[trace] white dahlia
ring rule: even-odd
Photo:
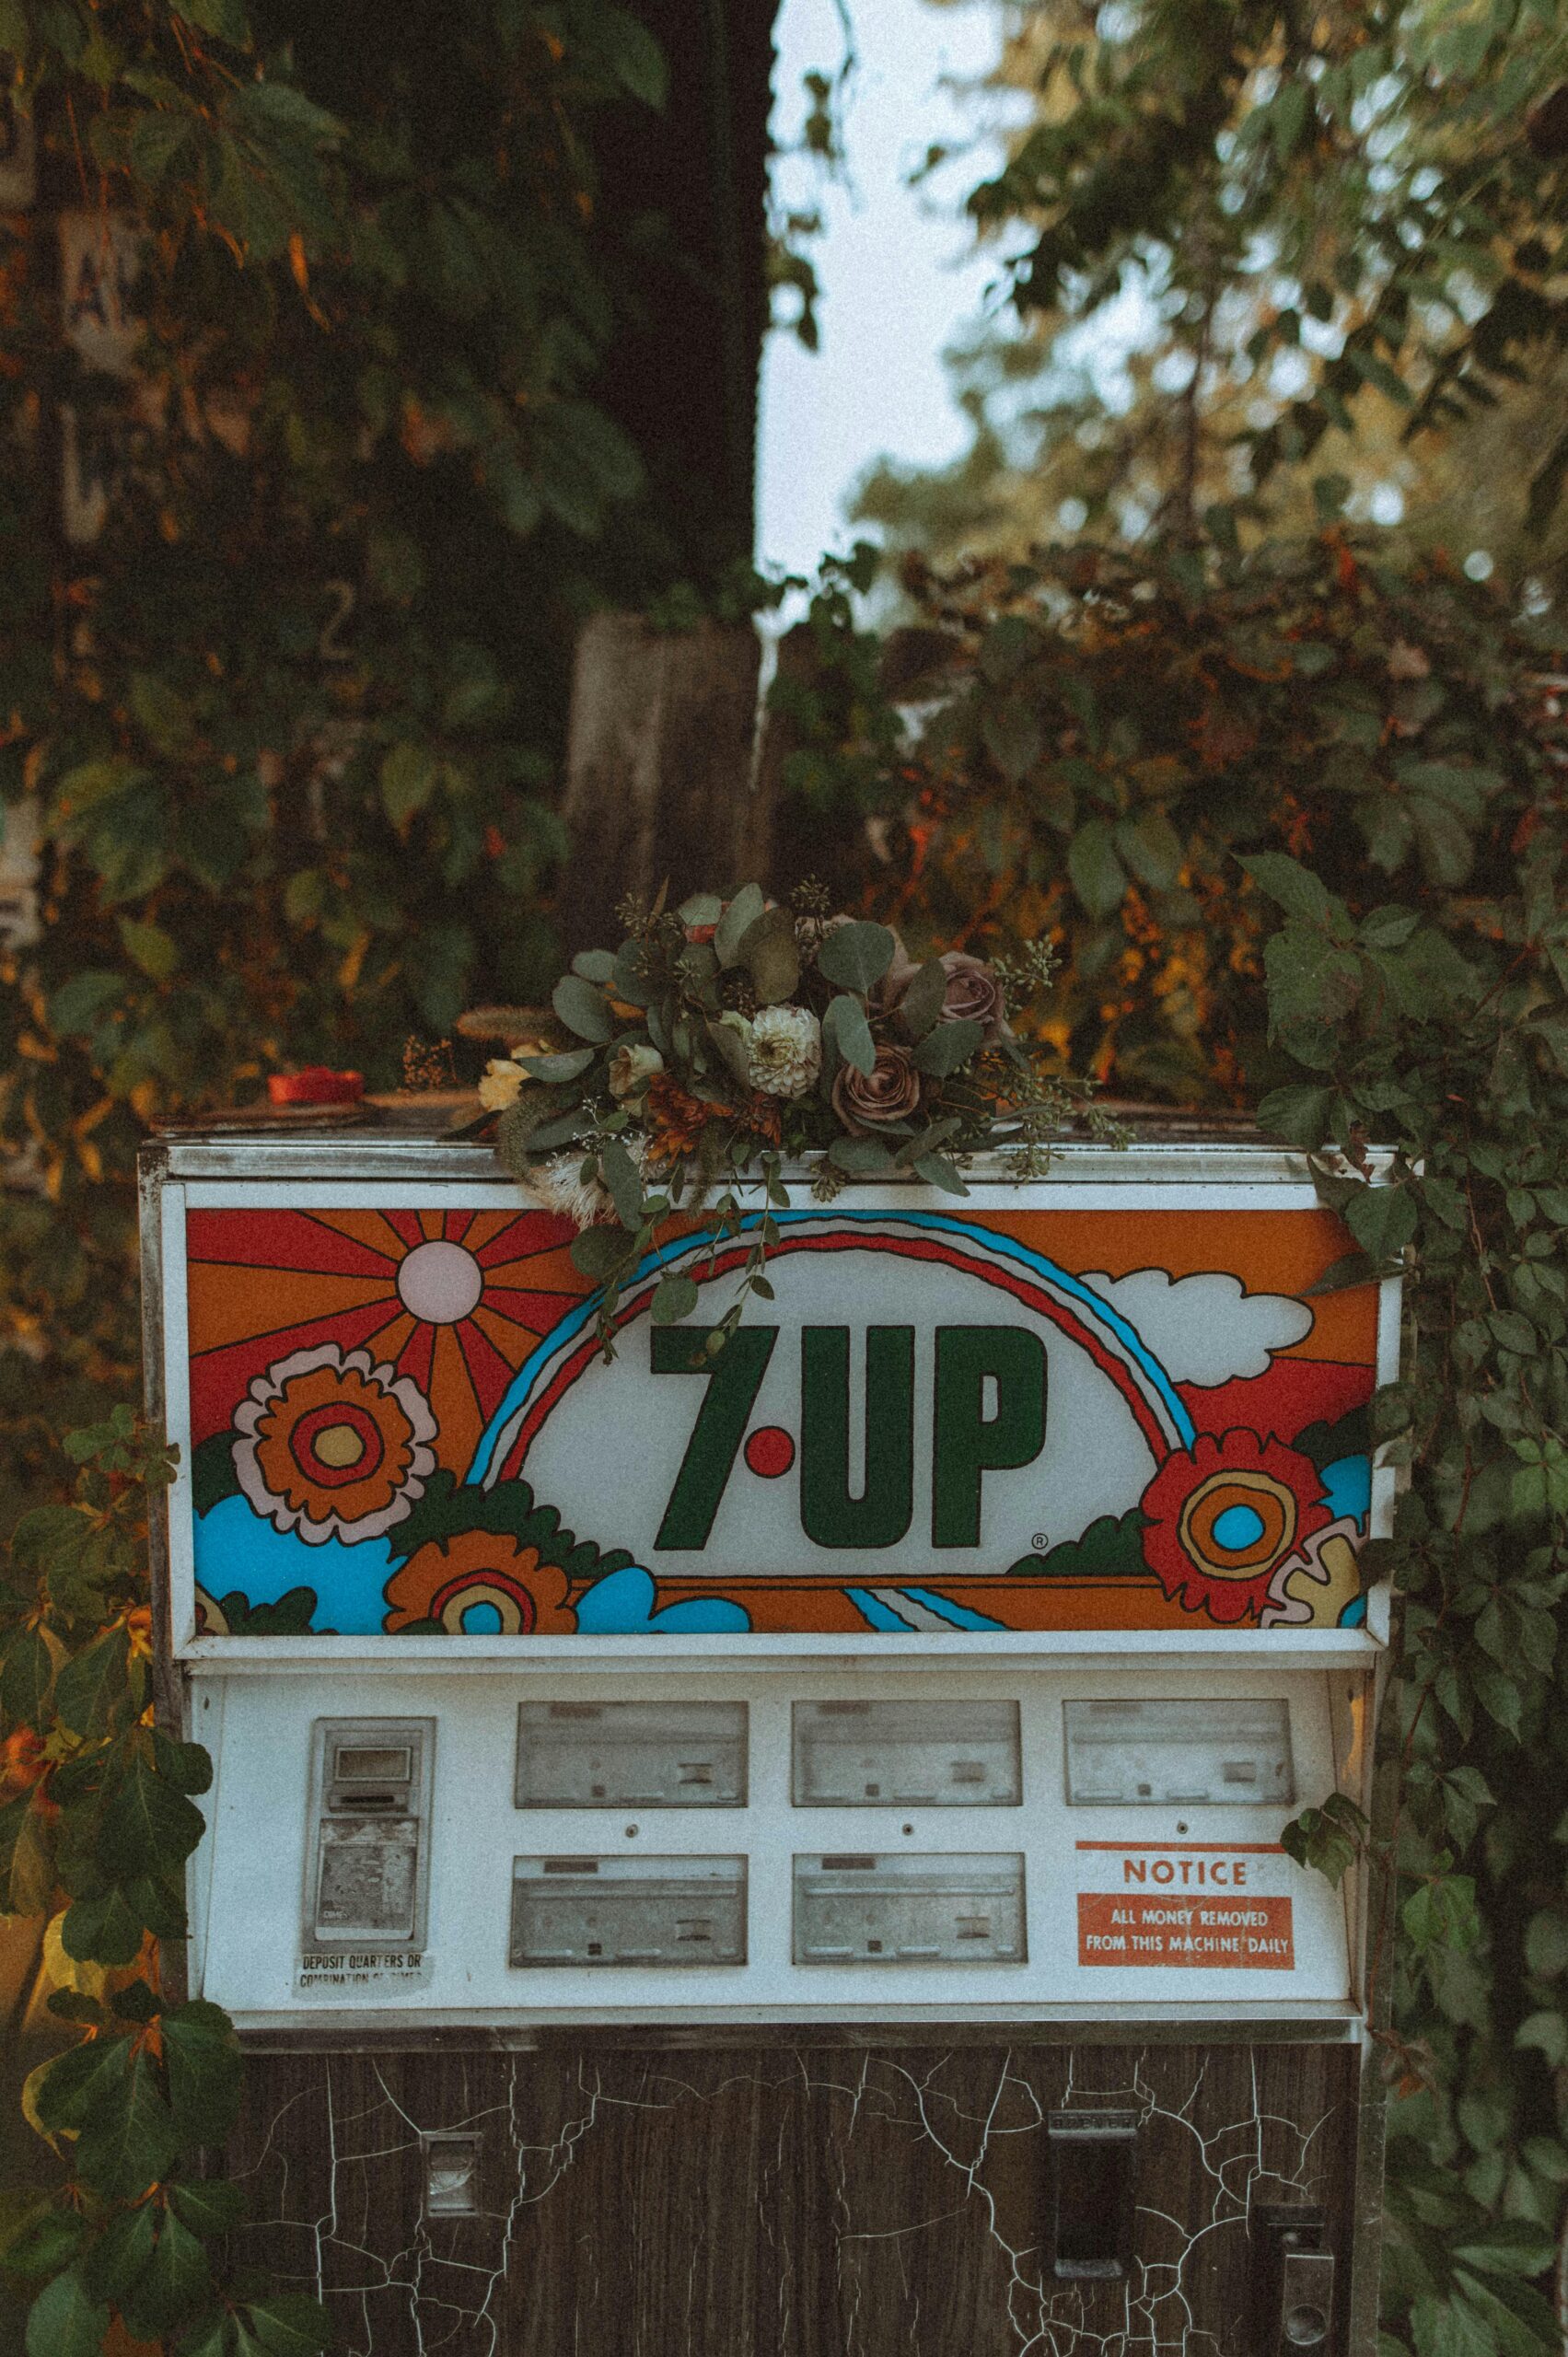
[[[765,1006],[752,1018],[748,1044],[749,1082],[754,1088],[776,1097],[794,1100],[805,1095],[816,1082],[821,1070],[821,1037],[819,1020],[809,1009],[789,1004]]]

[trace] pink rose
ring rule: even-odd
[[[831,1104],[850,1133],[862,1136],[877,1125],[908,1119],[919,1109],[922,1080],[909,1052],[899,1046],[884,1043],[877,1046],[874,1072],[866,1075],[847,1063],[842,1065],[831,1086]]]
[[[988,963],[968,953],[951,951],[941,957],[940,963],[948,979],[939,1022],[975,1021],[981,1026],[984,1039],[990,1043],[1005,1034],[1004,991],[1000,980]]]

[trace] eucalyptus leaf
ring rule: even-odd
[[[620,1138],[610,1137],[602,1147],[599,1155],[600,1169],[622,1227],[634,1233],[641,1225],[643,1211],[643,1185],[641,1175]]]
[[[693,1314],[699,1306],[700,1295],[698,1286],[690,1277],[673,1273],[661,1279],[652,1297],[649,1312],[651,1322],[658,1326],[678,1324]]]
[[[788,999],[798,984],[800,968],[794,920],[786,908],[767,910],[749,926],[739,946],[738,960],[748,969],[759,1004],[773,1004]]]
[[[842,988],[866,997],[889,969],[896,947],[895,936],[889,928],[864,921],[852,921],[827,933],[819,952],[818,965],[825,979]]]
[[[577,1235],[571,1247],[571,1256],[575,1265],[585,1274],[598,1282],[603,1282],[621,1272],[630,1263],[632,1257],[627,1235],[623,1229],[602,1225],[587,1227]]]
[[[745,1036],[734,1024],[716,1022],[706,1025],[705,1036],[715,1054],[740,1087],[749,1087],[749,1062]]]
[[[828,1152],[828,1159],[837,1167],[854,1176],[863,1177],[891,1174],[897,1167],[892,1151],[877,1140],[845,1137],[834,1141]]]
[[[894,1020],[906,1038],[912,1041],[922,1040],[938,1021],[945,1003],[948,977],[939,958],[932,958],[920,967],[899,1000]]]
[[[553,1085],[568,1082],[581,1075],[593,1063],[597,1051],[592,1047],[519,1059],[522,1069],[539,1081]]]
[[[604,949],[588,949],[578,952],[572,959],[571,971],[596,985],[604,986],[610,984],[615,977],[616,958],[615,954]]]
[[[914,1172],[928,1183],[956,1196],[968,1196],[969,1190],[956,1166],[941,1155],[927,1153],[915,1157],[912,1166]]]
[[[557,982],[551,1002],[561,1021],[579,1037],[601,1045],[614,1037],[615,1025],[601,990],[577,974],[567,974]]]
[[[947,1077],[970,1062],[983,1044],[983,1026],[971,1019],[966,1018],[950,1023],[940,1024],[915,1046],[912,1057],[918,1070],[933,1077]]]
[[[830,1001],[822,1020],[822,1035],[842,1061],[867,1076],[875,1070],[876,1048],[863,1003],[857,998],[842,993]]]
[[[761,888],[756,883],[748,883],[730,901],[717,923],[713,947],[719,965],[726,969],[739,962],[741,944],[753,923],[763,913],[765,902]]]

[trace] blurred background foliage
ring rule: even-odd
[[[1567,2186],[1568,1757],[1551,1683],[1568,1571],[1568,931],[1564,928],[1562,595],[1568,16],[1556,0],[1387,0],[1305,10],[1202,0],[1012,6],[1004,69],[1026,114],[971,204],[1017,296],[958,360],[975,446],[937,475],[883,468],[861,499],[892,552],[872,625],[870,554],[829,565],[771,691],[776,887],[813,870],[921,943],[1000,948],[1049,933],[1066,959],[1046,1039],[1115,1097],[1247,1104],[1300,1143],[1397,1144],[1400,1184],[1342,1198],[1365,1276],[1413,1248],[1419,1353],[1381,1428],[1413,1480],[1386,1564],[1406,1597],[1392,1758],[1403,1765],[1388,2350],[1446,2357],[1560,2349],[1550,2282]],[[813,333],[809,217],[769,218],[764,185],[772,0],[710,8],[494,0],[315,9],[277,0],[0,0],[18,142],[36,144],[35,189],[0,231],[0,761],[10,853],[37,840],[36,909],[0,961],[4,1518],[67,1490],[63,1438],[136,1389],[131,1163],[149,1122],[256,1095],[268,1071],[321,1059],[395,1083],[408,1037],[440,1038],[465,1003],[536,996],[553,970],[563,833],[557,815],[575,631],[604,603],[686,625],[764,601],[750,563],[754,394],[771,285]],[[100,1644],[67,1519],[16,1555],[5,1606],[7,1731],[151,1777],[134,1722],[71,1666]],[[839,68],[814,91],[808,137],[831,167]],[[28,1747],[5,1793],[30,1823],[49,1782]],[[111,1604],[128,1657],[134,1592],[122,1533]],[[107,1529],[114,1484],[58,1510]]]

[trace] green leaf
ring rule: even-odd
[[[407,742],[393,747],[381,761],[379,778],[382,802],[388,817],[400,833],[405,832],[412,817],[426,807],[435,792],[439,769],[435,754],[427,745]]]
[[[984,1038],[983,1027],[977,1021],[967,1018],[939,1025],[916,1045],[912,1052],[912,1061],[921,1072],[932,1077],[947,1077],[961,1068],[979,1051]]]
[[[726,969],[739,963],[741,944],[751,926],[764,911],[764,896],[760,886],[750,883],[744,887],[728,904],[717,923],[713,945],[719,967]]]
[[[1297,1146],[1315,1152],[1330,1141],[1330,1110],[1334,1092],[1325,1087],[1294,1085],[1272,1091],[1258,1104],[1257,1121],[1260,1130],[1275,1132]]]
[[[127,953],[137,967],[153,980],[168,980],[178,969],[181,957],[180,946],[170,934],[156,924],[134,922],[122,916],[118,922],[119,931]]]
[[[0,1718],[9,1727],[41,1724],[55,1676],[55,1655],[40,1629],[24,1628],[12,1634],[0,1672]]]
[[[48,1007],[49,1028],[62,1037],[88,1033],[110,1008],[122,1001],[128,984],[122,973],[90,968],[70,977],[52,995]]]
[[[1241,858],[1239,864],[1255,883],[1292,918],[1307,923],[1323,925],[1344,921],[1343,904],[1335,900],[1320,879],[1301,863],[1284,853],[1266,853]]]
[[[960,1172],[951,1161],[940,1155],[928,1153],[917,1155],[911,1166],[915,1173],[929,1184],[955,1196],[968,1196],[969,1190]]]
[[[248,2213],[248,2203],[241,2188],[223,2179],[175,2180],[168,2189],[168,2203],[184,2224],[198,2236],[210,2237],[231,2231]]]
[[[575,1239],[571,1248],[571,1256],[575,1266],[591,1278],[602,1282],[619,1274],[630,1267],[633,1256],[630,1240],[624,1229],[602,1225],[583,1229]]]
[[[181,2143],[216,2144],[227,2134],[238,2111],[242,2058],[237,2034],[227,2015],[218,2007],[203,2000],[192,2000],[162,2016],[162,2033],[173,2124]]]
[[[700,1298],[699,1288],[694,1281],[683,1275],[673,1274],[661,1279],[652,1297],[649,1312],[651,1322],[656,1325],[678,1324],[696,1312]]]
[[[239,0],[179,0],[175,12],[194,27],[238,48],[250,48],[250,35],[245,11]]]
[[[600,1148],[599,1162],[604,1182],[610,1192],[623,1229],[635,1233],[642,1225],[644,1191],[641,1175],[621,1139],[611,1137]]]
[[[746,1033],[734,1019],[706,1024],[703,1035],[714,1052],[737,1084],[743,1088],[749,1088],[750,1069]]]
[[[1178,884],[1184,859],[1184,845],[1166,811],[1152,809],[1116,824],[1114,842],[1125,865],[1140,881],[1156,889],[1167,889]]]
[[[654,110],[663,110],[668,90],[668,66],[662,47],[642,21],[626,9],[598,0],[593,19],[596,34],[610,67],[626,90]]]
[[[104,1892],[75,1900],[66,1911],[60,1934],[65,1954],[76,1960],[121,1966],[134,1961],[141,1946],[144,1922],[125,1890],[116,1886]]]
[[[112,2199],[134,2200],[165,2173],[175,2158],[180,2142],[150,2057],[145,2052],[134,2056],[126,2081],[113,2103],[91,2108],[84,2119],[75,2149],[75,2174],[95,2190]]]
[[[0,2264],[9,2273],[23,2276],[56,2275],[71,2264],[79,2252],[88,2229],[78,2210],[49,2206],[28,2216],[15,2231],[9,2233],[0,2252]]]
[[[119,2101],[127,2084],[131,2066],[131,2043],[128,2035],[90,2040],[70,2049],[49,2064],[34,2084],[34,2109],[44,2131],[79,2130],[89,2117],[110,2110]]]
[[[600,1045],[609,1042],[614,1036],[615,1025],[602,991],[581,977],[568,973],[556,983],[552,999],[553,1009],[566,1028],[581,1038]]]
[[[1090,820],[1074,832],[1067,852],[1067,872],[1077,897],[1091,915],[1104,920],[1121,908],[1129,879],[1116,847],[1115,827],[1109,819],[1098,818]]]
[[[593,1063],[597,1050],[591,1047],[557,1053],[520,1058],[523,1070],[540,1082],[555,1085],[568,1082],[580,1076]]]
[[[1516,2219],[1499,2219],[1489,2223],[1482,2237],[1453,2246],[1452,2258],[1482,2271],[1532,2277],[1551,2265],[1556,2256],[1555,2239],[1545,2229]]]
[[[818,965],[826,981],[865,998],[889,969],[896,947],[895,936],[889,928],[857,919],[837,927],[826,935],[819,952]]]
[[[153,1875],[182,1861],[200,1840],[205,1822],[191,1801],[158,1775],[148,1754],[138,1747],[132,1752],[122,1779],[104,1807],[99,1843],[100,1856],[115,1874],[124,1879],[142,1874]]]
[[[1360,1247],[1376,1260],[1388,1260],[1413,1240],[1419,1225],[1416,1205],[1410,1190],[1403,1186],[1363,1185],[1351,1196],[1342,1214]]]
[[[887,1145],[874,1139],[845,1137],[834,1141],[828,1151],[828,1161],[852,1176],[865,1177],[883,1175],[897,1170],[895,1155]]]
[[[899,999],[896,1013],[896,1022],[907,1039],[921,1040],[939,1020],[945,1003],[948,978],[939,958],[933,958],[920,967]]]
[[[778,908],[763,911],[747,931],[739,944],[738,961],[748,969],[759,1005],[775,1004],[788,999],[796,988],[800,969],[794,919],[787,909]]]
[[[127,1630],[121,1626],[83,1649],[61,1668],[55,1689],[55,1710],[64,1725],[82,1736],[103,1734],[117,1705],[126,1705],[130,1643]]]
[[[81,2269],[75,2267],[46,2286],[29,2310],[25,2343],[27,2357],[100,2357],[110,2320],[109,2307],[90,2297]]]
[[[844,1062],[867,1076],[875,1070],[876,1047],[863,1004],[859,998],[842,993],[830,1001],[822,1020],[822,1036]]]
[[[335,2333],[328,2310],[303,2294],[285,2293],[250,2303],[244,2312],[249,2328],[269,2357],[317,2357],[319,2352],[328,2348]]]
[[[142,2337],[151,2337],[173,2329],[212,2294],[213,2282],[210,2261],[202,2242],[166,2209],[152,2258],[126,2305],[128,2324]]]
[[[177,1740],[154,1730],[154,1759],[157,1772],[181,1792],[190,1794],[200,1794],[209,1790],[213,1780],[212,1758],[202,1745]]]
[[[83,2275],[93,2298],[122,2304],[153,2257],[155,2243],[155,2213],[152,2204],[145,2203],[112,2216],[83,2263]]]

